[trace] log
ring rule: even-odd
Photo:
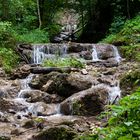
[[[51,72],[57,72],[64,73],[62,72],[69,73],[72,71],[79,71],[79,69],[75,68],[65,67],[61,68],[53,67],[33,67],[30,69],[31,73],[36,74],[47,74]]]

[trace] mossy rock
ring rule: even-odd
[[[126,60],[131,61],[135,61],[140,62],[140,44],[136,44],[138,45],[128,46],[121,46],[120,49],[121,54],[123,58],[126,58]]]
[[[0,136],[0,140],[10,140],[11,138],[7,136]]]
[[[76,133],[72,131],[72,130],[68,128],[63,126],[64,127],[55,127],[45,130],[41,132],[35,136],[34,135],[33,140],[72,140],[76,135]]]
[[[140,87],[140,69],[135,69],[137,70],[131,70],[129,71],[121,78],[120,83],[120,87],[122,90],[122,95],[124,96],[133,92],[138,88],[139,85]]]
[[[31,128],[35,126],[35,121],[33,120],[28,120],[24,122],[23,127],[26,128]]]

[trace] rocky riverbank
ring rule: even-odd
[[[136,88],[131,83],[130,74],[132,76],[134,72],[136,77],[139,76],[139,63],[133,62],[127,62],[122,60],[114,46],[110,45],[97,45],[78,44],[72,45],[66,50],[64,49],[58,49],[63,51],[66,55],[76,52],[75,56],[82,57],[81,53],[90,54],[89,60],[88,60],[84,69],[75,69],[71,68],[67,71],[61,70],[63,68],[52,68],[50,69],[41,67],[39,63],[45,58],[55,53],[49,49],[49,55],[48,52],[48,47],[42,47],[41,51],[33,48],[25,46],[20,48],[20,52],[23,59],[32,62],[32,61],[37,62],[34,64],[23,64],[13,72],[10,76],[6,76],[5,72],[1,68],[0,75],[0,139],[5,140],[62,140],[64,139],[71,140],[78,135],[92,132],[97,127],[102,127],[106,120],[98,120],[97,117],[101,112],[105,110],[106,105],[116,103],[123,96],[128,94]],[[32,72],[35,68],[36,73]],[[125,85],[126,83],[132,86]],[[124,83],[125,81],[130,81]],[[30,53],[30,55],[26,55]]]

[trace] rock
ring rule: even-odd
[[[56,103],[62,101],[61,97],[60,97],[57,95],[51,95],[45,92],[43,92],[39,90],[23,90],[21,94],[20,92],[20,97],[25,98],[27,98],[26,102],[27,101],[32,103],[37,102],[53,103]]]
[[[111,59],[106,59],[108,60],[104,62],[104,66],[109,67],[115,67],[119,65],[119,62],[114,58],[109,58]]]
[[[81,53],[80,51],[80,56],[86,60],[92,60],[92,52],[90,51],[82,51]]]
[[[8,116],[4,113],[0,112],[0,122],[8,122]]]
[[[19,129],[15,129],[11,131],[11,135],[16,135],[16,136],[20,135],[20,133]]]
[[[115,55],[113,46],[108,44],[96,44],[95,46],[98,53],[98,54],[99,59],[108,60],[106,59],[111,58],[116,57],[113,55]]]
[[[41,90],[49,93],[50,94],[57,94],[63,97],[68,97],[74,93],[90,88],[92,85],[92,83],[82,75],[78,74],[73,74],[59,73],[53,72],[47,75],[40,75],[40,77],[34,78],[29,85],[33,88],[37,88],[41,89]]]
[[[22,127],[27,128],[27,129],[30,128],[35,127],[35,123],[34,120],[30,119],[31,120],[26,120],[23,122],[22,123]]]
[[[74,93],[79,92],[77,91],[82,91],[82,90],[90,88],[92,85],[93,84],[89,81],[84,79],[85,78],[81,75],[72,74],[74,75],[70,74],[72,75],[64,74],[59,74],[50,84],[47,89],[47,91],[45,88],[45,91],[52,94],[52,93],[56,94],[55,93],[63,97],[68,97]]]
[[[35,74],[47,74],[51,72],[58,72],[65,73],[63,72],[70,73],[71,72],[71,68],[64,68],[50,67],[51,68],[43,67],[33,67],[32,69],[31,67],[31,72]]]
[[[124,74],[121,76],[120,83],[120,87],[122,91],[122,96],[124,96],[128,95],[132,93],[138,88],[140,84],[140,79],[139,81],[140,77],[140,68],[136,69],[133,69],[128,71]]]
[[[83,75],[87,75],[88,73],[86,69],[82,69],[81,72]]]
[[[108,88],[107,90],[104,86],[100,86],[98,87],[94,87],[80,92],[76,93],[68,98],[62,102],[60,107],[61,111],[62,114],[69,115],[73,114],[74,115],[86,115],[88,116],[92,115],[96,115],[100,113],[100,112],[104,110],[104,106],[107,104],[108,98]]]
[[[69,127],[63,126],[56,127],[58,126],[50,128],[49,128],[40,132],[32,137],[31,140],[71,140],[75,137],[73,136],[76,136],[76,133],[72,131]]]
[[[100,83],[103,83],[107,85],[114,85],[114,83],[113,79],[111,79],[108,77],[109,78],[105,77],[101,77],[97,79]]]
[[[67,51],[69,52],[67,53],[78,53],[83,51],[87,51],[92,49],[92,45],[90,44],[86,44],[74,43],[70,43]]]
[[[24,65],[20,67],[13,71],[10,77],[11,80],[14,80],[18,78],[22,79],[27,77],[30,73],[30,71],[31,67],[28,65]]]
[[[3,68],[0,68],[0,77],[5,77],[6,75],[5,70],[4,72]]]
[[[0,111],[4,111],[8,112],[10,110],[17,111],[21,111],[25,109],[25,105],[24,107],[22,104],[15,102],[11,100],[5,99],[0,98]]]

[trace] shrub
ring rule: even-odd
[[[37,29],[30,31],[29,32],[26,28],[23,30],[24,34],[20,35],[22,34],[17,34],[16,32],[17,36],[17,41],[25,43],[48,43],[49,41],[49,36],[47,32],[43,30]]]
[[[0,66],[2,66],[5,70],[6,72],[10,72],[12,69],[13,68],[18,64],[19,56],[18,58],[18,54],[17,56],[14,51],[12,49],[8,48],[0,48],[0,59],[1,61]]]
[[[16,42],[15,38],[12,33],[11,30],[12,30],[11,25],[11,23],[9,22],[0,22],[0,47],[8,47],[6,48],[11,47],[13,48],[15,46]]]

